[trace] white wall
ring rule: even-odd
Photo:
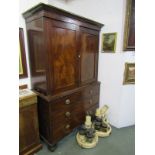
[[[74,13],[97,21],[105,24],[106,25],[102,28],[102,32],[117,32],[117,40],[116,53],[113,54],[101,53],[101,49],[99,55],[99,74],[98,78],[101,82],[100,105],[101,107],[105,104],[109,105],[110,109],[109,110],[109,119],[112,125],[119,127],[129,126],[134,124],[134,85],[122,85],[123,80],[124,68],[124,62],[134,62],[134,52],[122,52],[123,43],[124,25],[125,14],[126,0],[68,0],[48,0],[44,2]],[[23,10],[27,7],[33,4],[31,0],[27,1],[28,0],[21,0],[22,4],[20,5],[26,4],[22,9]],[[23,27],[26,27],[21,19],[20,21]],[[26,79],[29,83],[30,79]],[[38,0],[34,2],[40,2]],[[101,48],[101,41],[100,46]]]

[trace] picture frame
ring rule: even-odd
[[[124,79],[123,82],[124,86],[126,84],[135,84],[135,63],[125,63]]]
[[[25,50],[24,37],[23,28],[19,28],[19,78],[21,79],[22,78],[26,78],[28,76],[27,71],[26,57]]]
[[[116,48],[117,34],[118,33],[114,32],[112,33],[103,33],[102,36],[102,52],[105,53],[115,53]]]
[[[123,50],[126,51],[134,51],[135,49],[135,0],[127,0],[126,9],[125,25],[124,30],[124,37]]]

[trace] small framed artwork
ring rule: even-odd
[[[106,53],[114,53],[116,48],[116,44],[117,34],[116,32],[112,33],[103,33],[102,38],[102,51]]]
[[[135,63],[125,63],[124,79],[123,84],[135,84]]]
[[[25,49],[24,40],[24,36],[23,29],[21,28],[19,28],[19,78],[23,78],[27,77],[27,69],[26,60]]]
[[[125,23],[124,34],[124,39],[123,50],[126,51],[134,51],[135,49],[135,0],[127,0],[126,11]]]

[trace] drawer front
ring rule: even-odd
[[[95,95],[90,97],[84,98],[80,100],[72,106],[71,105],[71,109],[72,113],[74,111],[84,112],[91,107],[99,103],[99,95]]]
[[[51,112],[59,112],[68,111],[70,109],[71,105],[78,101],[81,95],[80,92],[76,92],[76,93],[63,97],[51,102]]]
[[[75,111],[72,118],[72,122],[70,123],[72,123],[72,127],[75,128],[80,125],[84,123],[86,114],[86,111],[82,111],[78,112],[80,111]]]
[[[62,124],[60,124],[62,125],[58,127],[60,128],[53,128],[52,132],[53,130],[52,135],[52,142],[54,143],[58,141],[64,137],[65,136],[72,132],[72,128],[73,130],[71,123],[67,122]]]
[[[67,110],[69,111],[59,112],[57,114],[55,113],[54,112],[52,118],[51,116],[52,120],[51,118],[51,124],[53,127],[54,128],[61,128],[63,125],[71,122],[72,115],[71,111]]]
[[[94,115],[96,110],[99,106],[99,104],[97,104],[87,110],[87,113],[92,114]]]
[[[77,127],[75,126],[82,124],[84,122],[86,114],[90,112],[89,110],[93,107],[97,105],[98,105],[99,101],[99,96],[97,95],[86,99],[84,99],[77,103],[72,107],[72,109],[73,107],[72,112],[73,110],[71,119],[73,126],[73,127]]]
[[[88,98],[92,96],[100,94],[99,93],[100,89],[99,85],[91,85],[93,86],[86,87],[82,92],[82,97],[84,98]]]
[[[84,89],[70,95],[64,96],[66,97],[61,97],[58,99],[51,102],[51,112],[58,112],[62,113],[60,112],[71,110],[69,109],[73,106],[71,105],[76,105],[74,104],[80,101],[84,102],[88,102],[89,99],[90,104],[93,102],[94,98],[92,97],[99,95],[99,93],[100,89],[99,84],[97,84],[95,85],[89,86],[84,88]]]
[[[95,95],[95,96],[90,97],[82,100],[80,104],[81,104],[82,107],[86,110],[91,107],[95,105],[99,102],[99,95]]]

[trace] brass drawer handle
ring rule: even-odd
[[[65,102],[65,104],[68,104],[66,105],[70,104],[70,99],[67,99]]]
[[[65,127],[65,129],[69,129],[70,127],[70,125],[68,123]]]
[[[90,104],[94,103],[93,102],[90,98],[89,103]]]
[[[93,90],[90,90],[90,94],[93,94]]]
[[[71,113],[70,112],[66,112],[65,115],[66,117],[70,117]]]

